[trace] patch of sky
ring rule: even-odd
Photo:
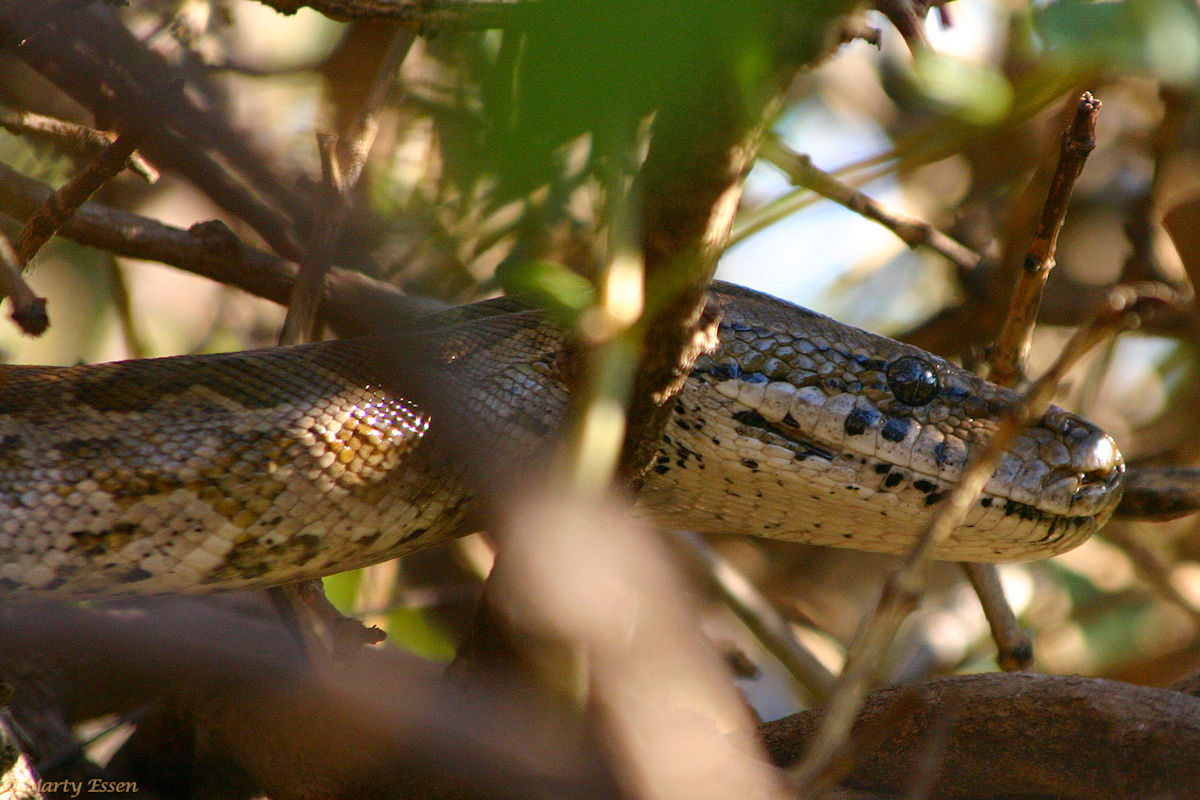
[[[905,328],[934,313],[949,298],[950,284],[944,279],[948,268],[939,257],[913,253],[887,229],[827,200],[815,198],[812,203],[736,243],[722,258],[717,277],[743,284],[828,313],[847,322],[887,332]],[[775,133],[795,151],[809,155],[814,165],[828,172],[890,150],[891,141],[868,114],[832,107],[815,94],[787,111],[776,124]],[[964,0],[951,6],[952,26],[942,26],[935,12],[926,25],[935,50],[952,58],[975,62],[991,58],[1002,40],[1001,13],[994,0]],[[786,177],[773,166],[760,162],[749,174],[743,206],[747,213],[794,192]],[[822,69],[844,69],[849,59],[911,58],[891,27],[878,16],[872,23],[885,30],[884,53],[867,46],[847,48]],[[899,182],[889,174],[858,188],[891,210],[921,218],[923,211],[907,202]]]
[[[719,278],[739,283],[804,304],[814,305],[816,300],[856,264],[869,256],[893,252],[902,246],[889,231],[829,201],[818,201],[739,242],[724,255],[718,273]],[[882,131],[867,117],[840,114],[815,99],[799,104],[781,118],[774,131],[793,149],[809,155],[816,166],[828,171],[885,150],[891,145]],[[784,175],[773,166],[759,162],[749,174],[744,205],[748,208],[761,207],[793,190]],[[898,203],[898,185],[892,177],[885,177],[864,188],[889,206]]]

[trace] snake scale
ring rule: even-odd
[[[412,400],[394,365],[419,343],[453,391],[458,413],[478,423],[482,452],[505,464],[544,451],[571,402],[561,375],[563,336],[539,315],[501,299],[434,315],[398,335],[215,355],[173,357],[70,367],[8,366],[0,374],[0,596],[42,592],[74,597],[207,591],[274,585],[374,563],[474,530],[471,490],[447,467],[436,441],[449,423]],[[714,284],[710,301],[721,313],[718,348],[700,358],[678,396],[638,501],[665,525],[887,552],[904,552],[1015,395],[921,350],[846,326],[807,310],[731,284]],[[1083,419],[1054,407],[1009,449],[964,525],[934,553],[937,558],[982,561],[1025,559],[1059,553],[1083,541],[1107,520],[1119,499],[1124,464],[1110,436]]]

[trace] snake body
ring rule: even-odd
[[[375,563],[474,529],[471,492],[437,446],[454,421],[428,412],[393,366],[418,344],[454,393],[457,419],[473,419],[497,468],[545,449],[569,409],[561,332],[540,316],[502,299],[436,315],[400,335],[217,355],[174,357],[62,368],[11,366],[0,372],[0,592],[35,592],[77,597],[202,591],[275,585]],[[638,501],[666,524],[709,532],[740,533],[885,552],[903,552],[1016,396],[921,350],[858,330],[780,300],[727,284],[715,284],[710,299],[722,314],[718,349],[701,357],[679,394]],[[984,561],[1034,558],[1063,551],[1081,542],[1108,519],[1119,498],[1124,465],[1111,437],[1087,421],[1054,407],[1010,448],[965,524],[934,553],[937,558]]]

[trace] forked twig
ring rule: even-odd
[[[115,134],[64,120],[32,112],[0,107],[0,126],[14,134],[48,143],[61,150],[93,158],[116,140]],[[135,151],[129,158],[129,169],[149,183],[156,183],[160,172]]]
[[[349,195],[360,178],[377,132],[379,116],[397,77],[398,71],[414,40],[408,31],[398,30],[376,73],[371,89],[357,117],[351,141],[340,148],[337,133],[321,132],[316,135],[322,168],[321,192],[325,211],[316,227],[290,296],[288,311],[280,337],[280,344],[291,344],[312,339],[325,285],[325,278],[332,265],[335,244],[349,212]],[[339,149],[348,154],[345,165],[339,160]]]
[[[1010,386],[1024,377],[1024,361],[1030,345],[1034,324],[1040,307],[1043,288],[1053,266],[1058,235],[1062,227],[1073,187],[1094,144],[1094,134],[1100,103],[1086,92],[1080,97],[1075,115],[1063,134],[1059,159],[1041,214],[1013,293],[1001,333],[989,354],[989,378],[998,385]],[[996,566],[984,564],[963,564],[964,568],[978,596],[997,646],[997,659],[1002,669],[1009,671],[1027,668],[1033,661],[1032,642],[1020,625],[1003,592]]]
[[[924,582],[925,567],[932,549],[960,526],[1006,449],[1029,423],[1045,412],[1061,379],[1083,355],[1118,330],[1138,327],[1143,316],[1180,302],[1178,294],[1162,284],[1119,285],[1106,293],[1104,306],[1090,324],[1076,331],[1047,372],[1027,388],[1002,419],[995,433],[967,466],[958,483],[943,502],[917,542],[887,582],[874,612],[864,620],[849,652],[845,666],[812,745],[804,760],[790,772],[794,783],[804,793],[828,781],[830,766],[836,763],[864,698],[874,682],[903,620],[918,601]]]
[[[81,205],[107,181],[124,169],[128,161],[144,136],[138,131],[125,131],[96,157],[76,176],[53,193],[40,210],[30,218],[15,242],[15,250],[22,264],[28,265],[37,252],[74,212]]]

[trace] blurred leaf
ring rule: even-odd
[[[401,607],[387,612],[387,641],[389,645],[401,648],[427,659],[447,663],[455,656],[456,643],[430,619],[422,609]],[[364,570],[352,570],[325,577],[323,581],[326,596],[341,613],[350,616],[360,616],[363,610],[356,608],[356,599]]]
[[[414,608],[398,608],[388,613],[387,618],[388,641],[391,645],[399,647],[426,659],[443,663],[447,663],[455,657],[456,648],[454,641],[421,610]]]
[[[914,70],[920,89],[926,98],[941,106],[967,123],[984,126],[997,124],[1009,114],[1013,101],[1013,90],[1005,76],[991,67],[976,64],[929,50],[918,51],[914,63]]]
[[[1146,73],[1170,82],[1187,84],[1195,81],[1200,71],[1200,12],[1195,4],[1186,0],[1126,0],[1122,2],[1098,2],[1094,0],[1061,0],[1038,10],[1034,17],[1034,24],[1059,68],[1083,72],[1114,70]]]
[[[506,262],[496,274],[507,294],[523,298],[534,305],[544,308],[552,317],[569,324],[581,312],[595,303],[595,290],[591,282],[562,264],[547,260]]]
[[[568,143],[589,136],[594,153],[602,156],[626,144],[647,115],[696,82],[707,85],[712,75],[729,75],[740,87],[759,87],[770,62],[768,43],[771,4],[758,0],[727,2],[723,0],[544,0],[525,30],[508,29],[496,55],[496,68],[483,76],[489,126],[487,148],[501,182],[501,202],[552,180],[556,152]]]
[[[355,600],[361,580],[362,570],[352,570],[325,577],[323,583],[326,596],[333,605],[342,613],[348,615],[355,615]]]

